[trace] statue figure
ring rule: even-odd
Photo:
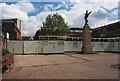
[[[90,16],[89,15],[92,11],[88,13],[88,11],[87,9],[84,17],[85,21],[85,24],[87,24],[88,20],[86,19]]]

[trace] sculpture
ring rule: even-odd
[[[84,17],[85,21],[85,24],[83,28],[83,32],[82,43],[82,53],[85,54],[92,54],[93,52],[91,41],[91,29],[87,23],[88,22],[87,18],[88,18],[91,12],[87,12],[89,11],[87,9]]]
[[[88,20],[87,19],[92,11],[88,13],[88,11],[87,9],[84,17],[85,21],[85,24],[87,24]]]

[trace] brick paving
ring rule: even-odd
[[[118,69],[110,67],[113,65],[118,64],[118,54],[110,53],[101,53],[99,54],[86,55],[74,54],[68,54],[64,55],[60,54],[50,55],[16,55],[15,58],[15,62],[14,67],[10,72],[6,72],[2,74],[3,79],[117,79],[118,77]]]

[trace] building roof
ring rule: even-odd
[[[69,30],[83,30],[83,28],[69,28]]]
[[[69,28],[69,30],[83,30],[83,28]],[[93,30],[92,28],[91,30]]]
[[[103,26],[96,28],[93,30],[93,36],[96,37],[102,37],[100,36],[105,37],[118,37],[119,36],[120,38],[120,32],[119,34],[120,30],[120,21],[117,22]]]
[[[21,19],[15,18],[12,18],[8,19],[2,19],[2,22],[10,21],[14,21],[19,20]],[[22,21],[23,20],[21,20],[21,21]]]

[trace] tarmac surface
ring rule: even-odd
[[[118,62],[120,59],[118,58],[118,54],[112,53],[101,53],[99,54],[90,54],[86,55],[76,54],[63,54],[45,55],[15,55],[15,61],[13,69],[8,72],[7,70],[2,76],[3,79],[118,79],[118,74],[119,70],[116,68],[111,67],[116,64],[120,64]]]

